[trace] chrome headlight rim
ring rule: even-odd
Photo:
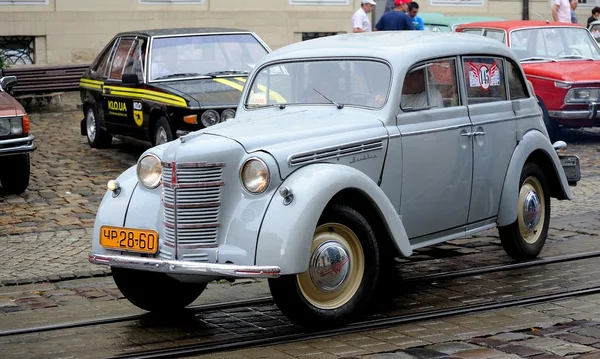
[[[201,124],[205,127],[209,127],[215,125],[219,123],[221,118],[219,114],[216,110],[210,109],[205,111],[201,114],[200,120]],[[215,123],[208,124],[206,123],[206,119],[209,114],[214,114],[215,119]]]
[[[235,118],[236,112],[234,109],[226,109],[222,112],[221,117],[221,122],[230,120]],[[225,114],[231,114],[231,117],[229,117]]]
[[[150,153],[142,156],[138,161],[136,168],[136,173],[138,180],[138,182],[148,189],[152,189],[157,188],[161,184],[162,178],[162,173],[163,171],[162,166],[162,162],[159,157],[154,154]],[[156,162],[160,170],[160,173],[154,181],[147,183],[142,177],[140,173],[142,163],[145,159],[150,157],[153,158]]]
[[[258,157],[250,157],[245,160],[241,166],[239,172],[240,180],[245,191],[253,195],[258,195],[264,193],[269,187],[271,183],[271,176],[269,167],[264,160]],[[244,172],[248,164],[253,161],[255,161],[261,164],[266,171],[266,177],[264,186],[256,191],[254,191],[248,187],[244,179]]]

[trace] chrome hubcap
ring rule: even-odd
[[[164,128],[163,127],[159,127],[156,134],[156,145],[159,145],[167,142],[167,135]]]
[[[313,252],[310,263],[310,277],[314,285],[321,290],[327,292],[333,291],[340,287],[345,281],[350,270],[350,257],[346,248],[337,242],[330,241],[322,244]]]
[[[541,202],[535,190],[529,190],[525,196],[523,203],[523,219],[525,226],[528,230],[531,230],[537,226],[540,221],[541,217]]]
[[[87,130],[87,134],[90,141],[94,141],[96,134],[96,125],[95,116],[92,110],[90,108],[87,113],[86,120]]]

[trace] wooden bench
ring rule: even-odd
[[[29,105],[34,99],[40,99],[44,102],[50,103],[53,98],[58,98],[59,102],[62,102],[62,94],[66,91],[77,91],[79,88],[80,78],[91,64],[78,64],[74,65],[65,65],[43,66],[33,65],[13,66],[6,69],[0,70],[0,76],[17,76],[17,83],[10,90],[10,94],[25,105]]]

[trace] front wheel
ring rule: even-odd
[[[208,283],[197,284],[185,283],[176,280],[163,273],[152,272],[135,270],[115,267],[111,267],[113,278],[118,288],[121,292],[131,303],[140,308],[148,311],[162,313],[175,312],[183,310],[186,306],[190,304],[203,292]]]
[[[163,144],[172,141],[174,138],[171,128],[168,121],[165,117],[161,117],[157,122],[155,128],[153,145],[155,146]]]
[[[96,111],[91,107],[89,107],[86,112],[85,123],[86,121],[86,134],[90,147],[95,148],[104,148],[112,144],[112,135],[108,132],[102,129],[100,125],[99,121],[96,115]]]
[[[0,157],[0,165],[3,169],[0,175],[0,182],[2,185],[3,190],[9,193],[19,194],[25,191],[29,185],[30,175],[30,156],[28,152],[24,154],[21,154],[3,157]]]
[[[323,213],[314,232],[309,260],[309,267],[307,271],[296,275],[286,275],[276,279],[269,279],[269,285],[274,301],[285,315],[297,324],[309,329],[336,326],[346,323],[356,317],[365,309],[374,290],[379,272],[379,253],[375,234],[366,219],[355,209],[342,205],[334,205]]]
[[[523,168],[520,179],[520,189],[518,195],[518,208],[516,221],[509,225],[499,228],[499,233],[502,245],[506,253],[514,259],[521,260],[526,260],[536,258],[541,251],[545,243],[549,226],[550,216],[550,199],[547,180],[542,170],[537,164],[527,162]]]

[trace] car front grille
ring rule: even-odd
[[[224,163],[205,163],[201,162],[189,163],[170,163],[162,162],[162,196],[164,212],[165,246],[188,249],[217,247],[218,243],[219,217],[221,190],[223,185],[222,176]]]

